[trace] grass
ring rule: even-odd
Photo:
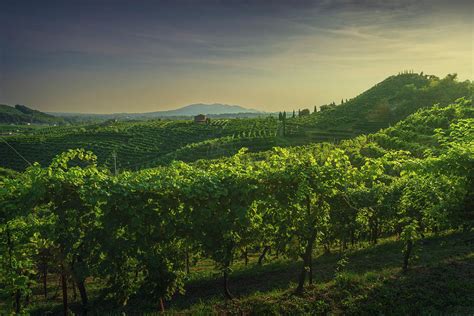
[[[217,313],[234,314],[286,314],[290,315],[301,314],[359,314],[363,315],[384,314],[404,315],[409,314],[417,315],[422,314],[472,314],[474,310],[474,245],[462,242],[469,238],[469,234],[456,233],[444,236],[431,236],[418,245],[415,259],[409,272],[405,275],[401,271],[401,244],[391,239],[384,240],[381,244],[368,248],[351,250],[347,253],[348,263],[340,274],[334,271],[341,257],[340,253],[319,256],[315,261],[316,284],[307,287],[303,296],[293,296],[298,265],[290,265],[279,274],[288,286],[266,290],[273,281],[273,275],[264,281],[260,291],[247,286],[245,294],[231,302],[222,301],[214,305],[212,310]],[[201,308],[209,308],[205,305],[196,304],[186,309],[177,311],[193,314],[200,313]],[[289,281],[286,277],[289,271],[293,271],[293,276]]]
[[[168,314],[184,314],[201,315],[216,314],[271,315],[344,314],[367,315],[377,314],[396,315],[439,315],[443,314],[464,315],[474,314],[474,246],[472,242],[473,232],[455,232],[429,237],[417,244],[414,260],[408,273],[401,273],[401,243],[392,238],[383,239],[378,245],[351,249],[343,253],[348,263],[336,273],[336,268],[343,255],[338,250],[326,255],[320,251],[314,260],[315,284],[307,286],[303,295],[297,296],[293,294],[301,262],[294,262],[288,259],[271,257],[263,266],[256,265],[258,254],[252,254],[248,267],[240,260],[235,262],[230,280],[230,288],[236,299],[227,302],[221,292],[221,279],[212,262],[208,260],[199,261],[192,269],[186,287],[186,295],[176,295],[171,301],[165,302]],[[100,314],[124,312],[128,315],[158,312],[158,303],[143,297],[131,299],[127,306],[119,309],[107,302],[97,300],[101,285],[91,281],[88,286],[92,299],[92,314]],[[60,294],[48,304],[39,295],[39,289],[35,289],[33,314],[57,313],[61,311]],[[79,310],[79,297],[71,306],[71,310]]]

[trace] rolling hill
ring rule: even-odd
[[[26,106],[22,105],[9,106],[9,105],[0,104],[0,123],[7,124],[24,124],[28,123],[33,124],[47,124],[51,125],[56,124],[61,124],[65,123],[64,119],[32,109]]]
[[[390,127],[370,135],[363,135],[337,145],[353,160],[396,155],[380,178],[391,183],[383,185],[394,194],[381,193],[384,200],[383,212],[376,215],[381,222],[379,239],[375,242],[369,240],[369,225],[358,219],[365,214],[365,208],[354,213],[353,208],[332,200],[327,219],[329,241],[318,237],[309,266],[317,278],[300,293],[295,293],[295,282],[301,268],[301,260],[275,242],[262,263],[259,259],[262,241],[256,230],[242,230],[242,239],[232,258],[231,288],[235,296],[231,301],[222,295],[222,269],[206,253],[190,252],[193,257],[181,292],[176,291],[163,302],[170,314],[228,314],[261,315],[354,314],[358,315],[387,314],[422,314],[427,311],[434,314],[469,314],[473,307],[473,269],[474,260],[472,229],[459,229],[457,222],[465,215],[472,215],[472,195],[468,190],[472,185],[472,152],[474,111],[471,100],[461,99],[453,104],[421,109]],[[192,199],[183,199],[189,190],[188,186],[180,187],[181,183],[189,183],[186,172],[191,166],[174,165],[169,168],[158,168],[116,176],[104,174],[102,179],[96,177],[79,185],[77,191],[85,195],[102,187],[100,181],[112,186],[106,194],[90,196],[107,196],[108,200],[99,199],[94,209],[104,209],[106,213],[99,213],[104,224],[98,226],[94,245],[103,243],[112,249],[110,262],[116,261],[115,253],[123,248],[130,257],[134,255],[133,248],[145,239],[157,243],[139,223],[142,217],[146,222],[146,228],[153,227],[151,222],[158,221],[162,230],[166,222],[160,207],[168,209],[171,200],[162,197],[175,196],[169,188],[180,188],[178,209],[189,210],[181,205]],[[400,212],[399,201],[412,196],[411,186],[416,189],[422,184],[421,177],[412,179],[413,173],[405,177],[395,169],[409,170],[412,162],[422,167],[446,167],[444,171],[432,168],[433,175],[426,187],[429,196],[415,195],[412,199],[442,199],[446,196],[440,191],[441,198],[430,194],[431,185],[453,184],[458,180],[464,190],[458,191],[467,201],[464,213],[459,201],[440,210],[442,224],[429,212],[421,219],[436,229],[421,228],[422,236],[413,238],[416,251],[406,270],[401,266],[406,240],[397,236],[398,225],[409,225],[402,221],[413,215]],[[148,287],[136,291],[125,304],[120,301],[105,300],[103,293],[110,293],[123,285],[110,285],[99,278],[103,276],[92,269],[87,284],[90,306],[79,302],[79,297],[70,295],[71,309],[78,314],[87,307],[93,314],[157,312],[157,303]],[[61,313],[61,301],[58,295],[43,297],[42,286],[52,293],[56,288],[58,271],[52,270],[49,285],[36,284],[31,298],[33,314]],[[192,209],[206,214],[213,207],[219,211],[217,217],[238,219],[242,212],[229,216],[218,201],[214,206]],[[357,229],[354,242],[344,244],[345,229],[340,231],[341,223]],[[291,148],[292,153],[314,152],[325,147],[318,144]],[[211,163],[211,171],[198,180],[199,195],[207,192],[201,181],[224,163],[220,161]],[[170,231],[175,232],[177,224],[188,229],[193,221],[176,220],[173,211]],[[77,226],[76,221],[70,220],[55,223],[61,229]],[[251,160],[252,174],[269,165],[266,161],[260,165]],[[356,191],[366,198],[372,194],[369,184]],[[139,231],[131,236],[139,240],[124,238],[124,226],[130,231]],[[212,194],[216,194],[220,182],[209,182]],[[288,223],[296,212],[292,212],[284,222],[275,222],[282,227]],[[403,149],[407,162],[391,149]],[[288,205],[285,198],[284,207],[273,214],[286,213]],[[155,176],[174,168],[181,172],[164,173],[165,177]],[[117,227],[118,234],[107,233],[110,226]],[[65,187],[70,190],[72,186],[69,177],[61,176],[67,180]],[[420,160],[412,160],[422,150],[425,157]],[[119,269],[120,276],[124,275],[134,280],[135,273],[125,274]],[[120,247],[111,247],[110,239],[126,242],[116,242]],[[244,154],[238,158],[238,162],[248,163]],[[160,197],[164,200],[163,204],[151,204]],[[134,258],[140,261],[145,251],[141,251]],[[466,170],[470,175],[459,177],[461,170]],[[284,173],[277,185],[291,175]],[[446,181],[437,184],[435,176],[441,177]],[[220,202],[232,194],[218,196]],[[217,239],[206,232],[203,238]],[[81,174],[79,169],[70,169],[71,173]],[[202,226],[225,226],[210,225],[207,218]],[[291,186],[281,185],[286,190],[293,190]],[[184,261],[184,252],[176,260]],[[83,190],[88,183],[93,189]],[[201,174],[203,168],[190,176]],[[320,177],[317,183],[328,181]],[[456,172],[452,171],[453,166],[460,169]],[[271,196],[272,205],[278,205]],[[438,210],[436,204],[429,210]],[[30,199],[29,191],[23,194]],[[347,186],[342,189],[347,196]],[[213,205],[204,198],[206,205]],[[246,249],[242,255],[237,251]],[[95,199],[89,198],[86,205]],[[164,251],[159,257],[168,255]]]
[[[461,97],[471,97],[473,89],[471,82],[458,82],[453,74],[443,79],[432,76],[411,73],[392,76],[356,97],[344,103],[306,116],[286,119],[285,123],[272,117],[247,119],[213,119],[210,124],[195,124],[190,120],[153,120],[138,122],[116,122],[112,121],[96,124],[74,126],[42,128],[27,133],[8,136],[4,137],[16,150],[32,162],[38,161],[43,165],[48,164],[54,156],[69,149],[80,148],[91,150],[98,155],[99,163],[109,166],[114,164],[113,156],[116,152],[118,168],[134,170],[168,164],[175,159],[190,162],[200,159],[210,159],[233,155],[242,147],[248,147],[252,153],[270,149],[275,146],[285,147],[326,141],[336,142],[391,126],[421,108],[429,107],[435,104],[446,105]],[[22,171],[26,166],[25,162],[4,143],[0,143],[0,166]],[[185,107],[186,113],[196,113],[206,108],[201,105]]]
[[[159,116],[163,117],[174,116],[192,116],[200,114],[226,114],[249,113],[263,113],[259,111],[254,109],[249,109],[236,105],[218,104],[220,103],[208,104],[204,104],[201,103],[197,104],[193,104],[174,110],[145,113],[145,115],[150,116]]]
[[[472,98],[474,87],[470,81],[458,82],[455,75],[448,75],[442,79],[432,75],[428,75],[412,73],[403,73],[398,75],[391,76],[356,97],[338,105],[328,105],[322,106],[320,111],[307,116],[287,120],[288,135],[306,135],[310,137],[314,134],[330,132],[344,134],[354,134],[373,133],[380,129],[394,124],[421,108],[429,107],[435,104],[446,105],[461,97],[467,97]]]
[[[126,119],[141,120],[161,118],[186,118],[200,114],[210,115],[212,117],[234,117],[238,115],[247,116],[255,116],[265,114],[265,113],[254,109],[250,109],[235,105],[219,104],[221,103],[208,104],[198,103],[181,107],[173,110],[138,113],[120,113],[104,114],[82,113],[56,113],[52,112],[49,114],[66,118],[72,121],[91,120],[98,120],[117,119],[121,120]]]

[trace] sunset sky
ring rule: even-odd
[[[473,6],[469,0],[395,1],[258,1],[114,1],[110,0],[40,1],[2,0],[0,6],[0,104],[24,104],[43,111],[97,113],[126,112],[145,112],[171,109],[193,103],[228,103],[268,111],[309,107],[353,97],[385,78],[404,70],[411,70],[442,76],[456,72],[461,80],[473,79],[473,20]]]

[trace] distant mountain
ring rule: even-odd
[[[231,105],[215,103],[213,104],[205,104],[199,103],[189,105],[173,110],[151,112],[139,113],[120,113],[104,114],[70,113],[48,113],[53,115],[68,118],[79,119],[83,118],[94,119],[142,119],[165,118],[178,118],[194,116],[200,114],[204,114],[212,116],[221,116],[225,115],[234,116],[238,114],[247,114],[246,116],[252,115],[265,114],[265,112],[257,111],[259,110],[245,108],[237,105]]]
[[[193,104],[179,108],[174,110],[153,112],[144,114],[148,115],[167,116],[192,116],[200,114],[226,114],[249,113],[261,113],[260,111],[253,109],[248,109],[237,105],[217,104],[219,103],[209,104],[204,104],[200,103],[198,104]]]
[[[9,124],[25,124],[29,123],[38,124],[62,124],[65,122],[63,118],[58,117],[35,110],[23,105],[18,105],[12,106],[0,104],[0,123]]]

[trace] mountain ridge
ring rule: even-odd
[[[191,116],[202,114],[210,115],[233,114],[247,113],[260,114],[266,113],[252,108],[247,108],[237,105],[233,105],[218,103],[207,104],[205,103],[193,103],[176,109],[163,111],[141,112],[120,112],[107,114],[85,113],[52,112],[46,112],[49,114],[56,116],[62,117],[75,116],[79,117],[83,116],[90,117],[125,118],[123,117],[132,118],[151,118],[168,117]]]

